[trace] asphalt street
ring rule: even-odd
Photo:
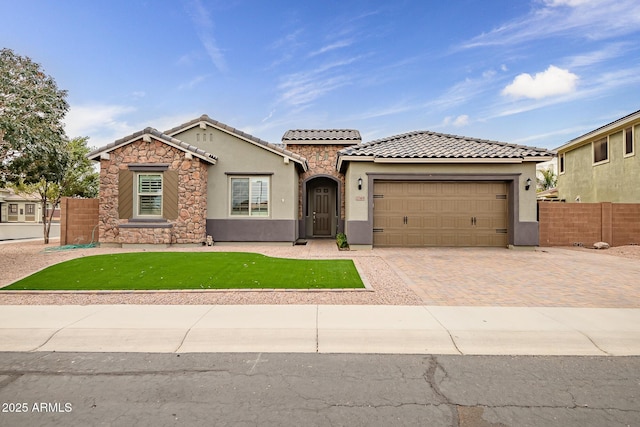
[[[85,426],[89,425],[136,426],[214,425],[219,426],[458,426],[640,426],[640,357],[554,356],[484,356],[246,353],[200,353],[178,354],[137,353],[101,353],[9,352],[0,354],[0,426]]]

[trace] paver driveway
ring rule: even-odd
[[[386,260],[411,289],[421,297],[426,305],[511,306],[594,307],[640,308],[640,261],[598,253],[558,248],[540,248],[534,251],[523,251],[494,248],[385,248],[372,250],[374,254]]]

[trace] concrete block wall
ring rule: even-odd
[[[99,199],[87,199],[63,198],[60,203],[61,210],[60,227],[60,245],[83,244],[91,243],[93,232],[93,238],[94,242],[98,242],[98,229],[94,227],[98,226],[99,210]]]
[[[612,222],[611,226],[612,230],[612,241],[614,246],[619,246],[632,244],[636,244],[640,245],[640,204],[624,204],[612,204]]]
[[[572,246],[576,244],[591,246],[596,242],[604,241],[613,246],[619,246],[631,244],[640,244],[640,204],[584,203],[564,203],[538,202],[539,222],[539,246]]]

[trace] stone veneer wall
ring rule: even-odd
[[[101,243],[114,244],[180,244],[203,243],[206,239],[207,177],[208,166],[198,158],[186,159],[184,152],[154,139],[149,144],[141,139],[111,152],[109,160],[101,159],[100,181],[99,232]],[[168,221],[171,227],[124,228],[119,225],[128,223],[129,219],[120,219],[118,213],[118,188],[119,170],[126,169],[133,163],[170,163],[169,170],[178,170],[178,219]]]
[[[344,187],[345,181],[344,175],[336,169],[337,159],[337,152],[345,147],[344,145],[335,145],[313,144],[306,145],[302,144],[292,144],[286,146],[286,149],[302,156],[306,158],[309,166],[308,171],[300,175],[298,192],[299,198],[298,216],[301,220],[303,217],[302,206],[303,208],[303,182],[308,179],[316,175],[329,175],[335,177],[341,182],[340,189],[341,192],[340,197],[341,202],[340,211],[340,219],[344,219],[345,215]]]

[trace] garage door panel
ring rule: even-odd
[[[498,233],[496,232],[492,233],[488,232],[486,233],[475,234],[475,246],[507,246],[507,233]]]
[[[426,205],[422,199],[409,199],[411,200],[407,200],[404,206],[406,206],[405,213],[417,212],[421,212],[423,209],[424,205]]]
[[[507,228],[508,216],[507,184],[503,182],[375,182],[374,187],[374,226],[379,232],[374,233],[374,245],[379,246],[506,246],[508,242]]]
[[[442,201],[438,200],[426,199],[421,201],[421,212],[441,212],[442,208]]]

